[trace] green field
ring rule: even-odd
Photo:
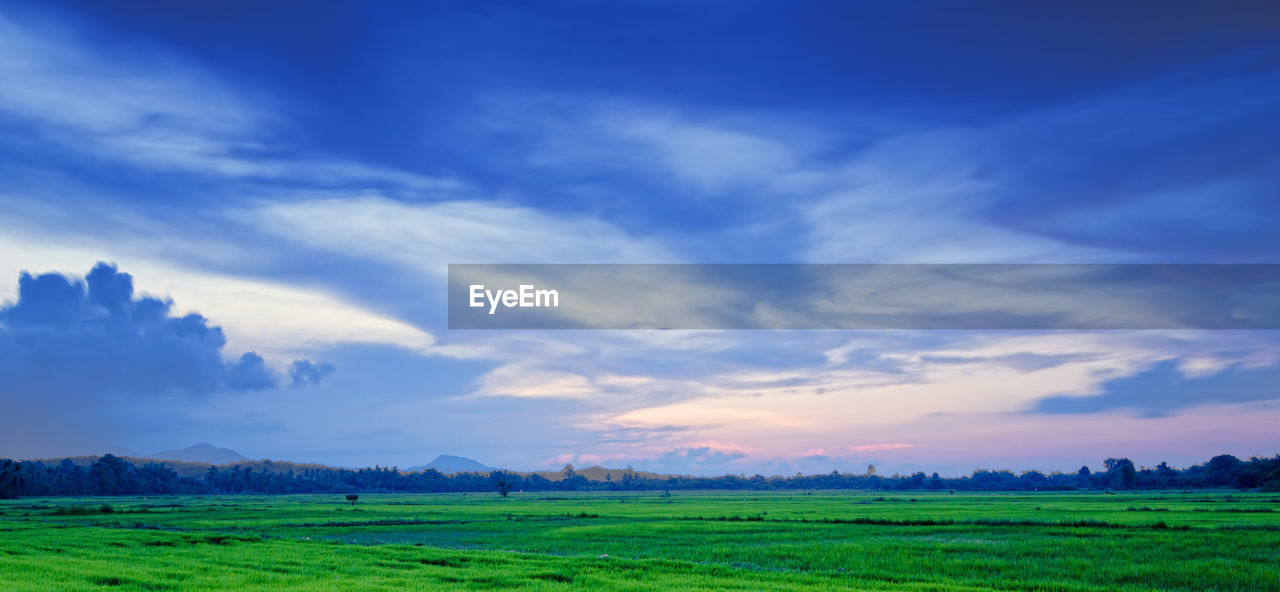
[[[1280,495],[1211,492],[1069,493],[902,493],[820,491],[804,492],[588,493],[515,493],[505,500],[493,494],[363,495],[353,507],[338,496],[206,496],[79,499],[55,498],[0,501],[0,589],[16,591],[85,590],[272,590],[668,589],[745,590],[843,589],[872,590],[1280,590]]]

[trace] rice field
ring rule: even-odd
[[[881,590],[948,591],[1009,590],[1066,591],[1140,590],[1280,591],[1280,494],[1230,492],[1010,493],[766,492],[635,492],[468,494],[361,495],[354,505],[339,495],[25,499],[0,501],[0,589],[13,591],[170,590]]]

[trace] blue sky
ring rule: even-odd
[[[698,473],[924,469],[955,473],[983,467],[1068,469],[1120,454],[1145,464],[1194,462],[1219,453],[1274,455],[1280,339],[1266,331],[1004,332],[450,332],[445,326],[444,275],[448,263],[860,263],[1275,263],[1280,252],[1280,11],[1267,3],[1215,4],[829,3],[462,3],[425,5],[201,2],[13,3],[0,10],[0,341],[1,397],[15,410],[0,456],[91,453],[111,447],[147,452],[207,441],[253,456],[348,465],[417,465],[444,451],[515,469],[598,463]],[[129,305],[107,307],[84,278],[101,261],[132,277]],[[22,271],[31,273],[31,291],[18,291]],[[30,322],[29,310],[58,311]]]

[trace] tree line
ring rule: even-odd
[[[771,476],[727,475],[712,477],[642,475],[628,470],[619,479],[589,480],[567,465],[557,481],[538,475],[499,470],[486,473],[443,474],[433,469],[419,472],[402,472],[393,467],[375,467],[356,470],[311,466],[297,469],[290,463],[242,463],[209,467],[202,476],[183,475],[161,461],[136,465],[109,453],[84,466],[69,459],[48,462],[0,459],[0,497],[198,494],[233,494],[497,492],[505,497],[511,491],[605,491],[718,489],[722,490],[825,489],[1008,491],[1050,490],[1239,488],[1280,491],[1280,457],[1240,459],[1229,455],[1219,455],[1204,463],[1177,470],[1163,462],[1155,467],[1137,467],[1127,458],[1107,458],[1101,471],[1094,472],[1086,467],[1072,473],[1029,471],[1016,474],[1007,470],[975,470],[970,476],[941,477],[938,473],[880,476],[870,466],[864,474],[834,472],[819,475]]]

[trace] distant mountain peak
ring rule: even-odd
[[[421,471],[429,469],[434,469],[442,473],[456,473],[467,472],[486,473],[496,469],[469,458],[453,455],[443,454],[438,456],[428,464],[409,468],[408,471]]]
[[[147,455],[145,457],[160,460],[166,460],[190,462],[198,462],[216,465],[240,462],[248,459],[234,450],[223,448],[218,448],[208,443],[201,443],[189,447],[173,450],[168,450]]]

